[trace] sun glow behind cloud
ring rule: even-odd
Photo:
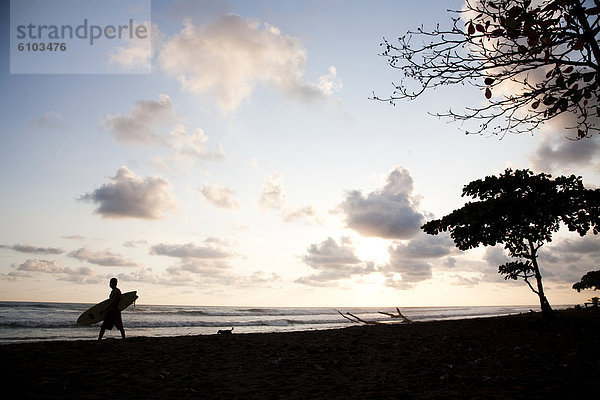
[[[356,254],[360,259],[374,262],[376,264],[384,264],[389,262],[389,253],[388,251],[389,241],[379,238],[364,238],[360,238],[355,241],[356,250]]]

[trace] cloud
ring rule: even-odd
[[[282,183],[284,176],[280,171],[275,173],[268,175],[260,195],[259,204],[263,210],[274,210],[278,211],[280,215],[285,222],[303,221],[308,222],[321,223],[321,220],[314,206],[310,205],[295,206],[289,204]]]
[[[10,279],[14,279],[28,277],[32,277],[38,274],[43,273],[51,274],[58,280],[74,282],[84,284],[96,284],[107,279],[95,273],[93,269],[89,267],[82,267],[73,269],[62,265],[56,261],[50,260],[29,259],[17,266],[13,265],[14,271],[9,272],[6,276]]]
[[[257,84],[266,84],[294,97],[305,100],[325,97],[341,87],[334,68],[330,68],[327,75],[320,78],[317,84],[303,83],[302,78],[305,72],[307,55],[298,39],[282,34],[277,28],[267,24],[261,26],[258,22],[242,18],[238,15],[231,14],[217,18],[209,24],[202,26],[196,26],[189,20],[184,20],[184,26],[180,33],[168,39],[162,48],[158,57],[159,64],[166,73],[177,78],[183,90],[197,94],[210,93],[215,96],[218,106],[225,111],[231,111],[237,108],[241,102],[249,97]]]
[[[189,259],[182,260],[178,265],[167,268],[167,272],[173,275],[182,274],[180,273],[188,272],[193,274],[202,275],[203,279],[210,277],[223,277],[232,268],[229,264],[221,260],[212,260],[188,258]]]
[[[150,254],[181,258],[219,259],[231,257],[235,255],[217,248],[206,246],[198,246],[193,243],[181,244],[161,244],[151,246],[150,250]]]
[[[447,234],[437,235],[428,235],[422,232],[409,241],[403,242],[393,242],[388,248],[389,258],[390,260],[388,264],[379,266],[379,270],[386,276],[385,285],[398,289],[404,290],[412,288],[418,283],[431,279],[433,276],[433,268],[430,262],[436,259],[444,259],[438,265],[447,268],[454,268],[457,260],[450,255],[456,254],[456,249],[454,243]]]
[[[220,145],[217,145],[217,151],[211,151],[206,148],[206,144],[209,138],[205,134],[202,129],[197,129],[189,135],[185,126],[181,125],[177,125],[166,139],[166,142],[169,147],[174,150],[177,156],[181,158],[189,158],[197,161],[216,160],[223,160],[225,155]]]
[[[487,247],[483,258],[490,267],[494,267],[496,269],[496,273],[499,266],[503,265],[512,260],[509,256],[507,256],[504,249],[500,246],[494,246],[492,247]]]
[[[136,267],[140,265],[130,259],[125,259],[120,255],[114,253],[107,249],[102,251],[96,252],[90,250],[86,248],[81,248],[71,252],[68,255],[80,261],[84,261],[101,266],[113,266]]]
[[[448,256],[456,252],[456,248],[454,243],[448,234],[430,235],[422,233],[406,243],[395,243],[392,247],[391,251],[394,253],[396,257],[400,257],[403,259],[423,259],[440,258]]]
[[[144,21],[141,25],[145,26],[148,34],[145,39],[133,38],[126,38],[125,42],[126,46],[116,46],[109,54],[109,64],[116,64],[122,66],[128,73],[150,73],[151,69],[152,59],[157,49],[165,36],[161,33],[156,24],[152,24],[148,21]]]
[[[141,246],[145,246],[149,244],[148,243],[146,240],[130,240],[132,241],[127,241],[123,243],[123,245],[124,247],[135,248],[141,245]]]
[[[208,202],[212,204],[217,207],[227,209],[242,209],[241,204],[239,200],[235,197],[235,192],[230,189],[223,186],[219,184],[207,184],[203,187],[201,192]]]
[[[331,95],[335,92],[339,91],[342,87],[342,83],[337,77],[337,70],[334,66],[330,66],[328,70],[330,72],[326,75],[322,76],[318,79],[318,87],[321,91],[323,93],[327,95]]]
[[[569,285],[578,281],[587,271],[598,269],[598,263],[600,259],[600,242],[596,236],[590,234],[582,238],[571,239],[563,237],[547,244],[538,250],[538,263],[544,281],[550,281]],[[499,282],[503,280],[503,275],[498,274],[498,267],[515,259],[508,257],[502,246],[487,247],[483,258],[487,265],[478,271],[483,273],[481,281],[492,282]]]
[[[560,171],[566,173],[572,173],[573,169],[592,168],[596,170],[600,170],[600,135],[589,138],[576,141],[566,139],[563,134],[562,136],[546,133],[540,141],[538,148],[528,157],[535,170],[553,173]]]
[[[32,128],[37,129],[59,130],[63,130],[67,129],[67,125],[66,121],[62,115],[53,111],[46,111],[39,117],[30,120],[29,124]]]
[[[28,259],[23,263],[18,266],[18,270],[22,271],[31,272],[46,272],[50,273],[63,271],[65,269],[56,261],[52,260],[48,260]]]
[[[413,180],[408,170],[397,166],[389,173],[385,186],[381,189],[372,192],[365,196],[358,189],[348,192],[345,199],[340,205],[340,209],[346,214],[346,226],[367,237],[377,237],[389,239],[409,239],[419,232],[425,216],[418,209],[419,202],[417,197],[413,195]]]
[[[106,116],[101,122],[101,126],[109,131],[113,134],[117,141],[123,144],[152,144],[160,141],[159,135],[155,131],[156,127],[175,119],[174,108],[173,104],[169,96],[164,94],[160,94],[158,100],[141,100],[136,102],[129,114],[116,114]]]
[[[123,165],[117,171],[116,176],[108,178],[109,182],[99,188],[80,197],[81,200],[97,203],[98,207],[95,212],[105,218],[136,218],[154,220],[163,218],[165,214],[175,208],[176,202],[170,191],[170,183],[161,177],[140,177]]]
[[[118,281],[131,282],[138,282],[154,284],[158,284],[167,285],[169,284],[168,280],[153,272],[151,268],[143,267],[127,273],[123,273],[117,274]]]
[[[175,163],[177,168],[192,167],[197,163],[201,163],[205,161],[217,161],[224,160],[226,156],[221,146],[218,142],[215,150],[209,149],[207,145],[209,138],[202,129],[197,129],[190,133],[184,124],[176,124],[167,135],[156,132],[160,127],[177,120],[173,104],[169,96],[161,94],[157,100],[141,100],[136,102],[129,114],[116,114],[105,117],[100,123],[103,128],[109,130],[120,143],[130,145],[160,145],[170,149],[170,154],[153,158],[153,162],[167,170]]]
[[[65,251],[61,248],[43,247],[39,247],[28,245],[14,244],[16,245],[0,245],[0,248],[8,249],[19,252],[33,254],[61,254]]]
[[[418,283],[432,278],[432,265],[427,261],[447,257],[455,252],[455,246],[451,239],[446,235],[431,236],[423,233],[406,243],[395,242],[387,248],[390,258],[389,264],[379,267],[386,277],[385,285],[403,290],[412,288]],[[450,257],[442,264],[449,267],[453,267],[455,260]]]
[[[552,281],[571,284],[577,282],[587,272],[591,270],[597,270],[600,259],[600,241],[597,236],[590,234],[582,238],[578,236],[576,239],[562,238],[540,249],[538,262],[544,278]]]
[[[320,285],[324,283],[337,280],[350,278],[355,275],[365,275],[376,271],[374,263],[363,261],[356,256],[355,250],[349,238],[342,238],[340,245],[330,237],[319,244],[313,244],[308,247],[306,255],[302,256],[302,261],[319,272],[315,274],[297,279],[295,282],[310,285]]]
[[[200,246],[193,243],[185,244],[158,244],[150,247],[150,255],[160,255],[177,258],[176,263],[168,267],[165,272],[160,278],[160,283],[168,285],[193,286],[199,286],[206,287],[213,286],[236,287],[263,286],[266,284],[280,281],[281,277],[276,274],[269,275],[261,271],[255,271],[250,276],[240,275],[234,272],[228,260],[239,255],[219,248],[211,246]],[[222,239],[214,238],[208,238],[203,242],[218,245],[225,246],[230,244]]]
[[[62,238],[72,240],[85,240],[85,237],[81,235],[67,235],[65,236],[61,236]]]

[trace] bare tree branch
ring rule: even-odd
[[[374,94],[372,98],[394,104],[401,100],[414,100],[429,90],[448,85],[467,84],[482,90],[486,100],[482,105],[467,107],[460,113],[452,110],[434,115],[462,122],[472,122],[476,126],[464,129],[466,133],[491,134],[521,133],[534,131],[545,123],[563,114],[570,114],[575,117],[576,125],[564,127],[578,131],[574,138],[584,138],[600,132],[600,106],[598,99],[600,88],[600,48],[598,42],[600,31],[600,0],[546,0],[533,2],[529,0],[467,0],[463,10],[449,10],[454,16],[451,29],[441,29],[439,25],[429,32],[422,27],[399,38],[397,44],[384,39],[382,54],[392,68],[399,70],[403,77],[389,97],[380,97]]]

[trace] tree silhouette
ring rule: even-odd
[[[545,295],[538,260],[538,251],[542,245],[552,240],[552,234],[558,231],[562,222],[571,230],[583,236],[591,229],[595,235],[600,231],[600,189],[592,190],[584,187],[580,177],[573,176],[560,176],[554,179],[549,175],[542,173],[536,176],[530,170],[515,170],[507,169],[504,173],[471,182],[463,188],[462,196],[469,196],[480,201],[468,202],[461,208],[440,219],[428,222],[421,227],[426,233],[434,235],[448,230],[458,249],[467,250],[481,245],[488,246],[503,244],[509,255],[517,260],[499,266],[499,273],[505,275],[505,279],[514,279],[523,278],[532,291],[539,296],[541,308],[546,316],[552,316],[552,309]],[[535,287],[529,279],[535,278]]]
[[[579,292],[585,289],[589,289],[600,290],[600,270],[597,271],[591,271],[585,274],[580,280],[571,287]]]
[[[575,116],[576,121],[564,128],[577,130],[576,138],[582,138],[600,132],[600,106],[598,99],[600,88],[600,47],[598,43],[600,28],[600,0],[493,0],[467,0],[463,10],[450,12],[455,15],[451,29],[443,29],[439,26],[428,32],[422,27],[399,38],[397,45],[385,40],[381,45],[390,66],[401,71],[403,78],[389,97],[373,97],[394,104],[399,100],[415,99],[428,90],[447,85],[470,84],[481,89],[486,99],[481,105],[466,108],[461,113],[452,110],[434,115],[461,121],[475,121],[475,127],[466,129],[466,133],[491,133],[498,134],[530,132],[546,122],[566,113]]]

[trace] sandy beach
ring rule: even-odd
[[[215,335],[160,338],[140,337],[103,340],[46,342],[0,346],[1,382],[5,393],[14,393],[10,398],[69,399],[130,398],[147,399],[205,398],[210,399],[268,399],[459,398],[534,398],[594,399],[600,397],[600,312],[584,309],[559,311],[554,325],[544,321],[538,313],[479,319],[425,322],[402,325],[359,326],[337,330],[286,333]]]

